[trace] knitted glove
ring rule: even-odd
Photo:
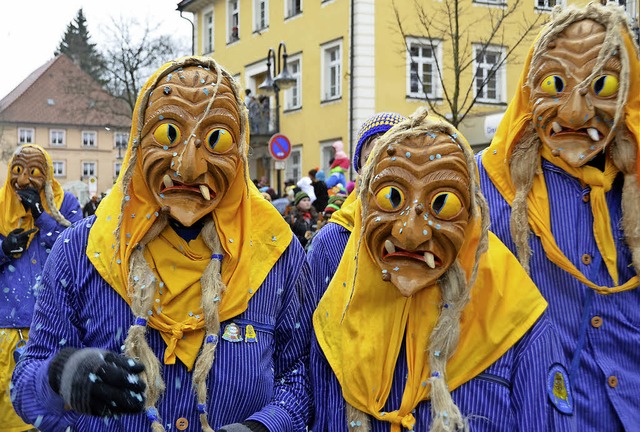
[[[78,349],[74,348],[65,348],[55,355],[49,367],[48,373],[49,383],[52,389],[62,396],[66,404],[79,413],[101,416],[107,416],[124,413],[138,413],[143,411],[145,398],[144,391],[146,386],[139,376],[144,370],[144,366],[140,363],[112,352],[93,348]]]
[[[2,242],[1,247],[4,254],[8,257],[14,254],[18,254],[24,252],[27,246],[29,239],[30,234],[37,231],[37,229],[32,229],[25,231],[21,228],[17,228],[9,233],[6,238]]]
[[[40,196],[39,192],[33,188],[17,189],[16,192],[20,198],[25,210],[30,211],[34,219],[38,219],[44,211],[42,207]]]
[[[241,423],[237,423],[231,424],[224,426],[216,432],[270,432],[263,424],[256,421],[251,420]]]

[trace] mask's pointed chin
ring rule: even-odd
[[[403,297],[410,297],[415,294],[419,292],[429,286],[436,282],[429,279],[415,278],[410,278],[397,274],[392,274],[390,281]]]

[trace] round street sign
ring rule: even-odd
[[[289,156],[291,152],[292,148],[291,144],[289,140],[285,135],[281,134],[274,134],[270,139],[268,144],[269,152],[274,159],[280,161],[286,160]]]

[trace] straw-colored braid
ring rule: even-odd
[[[60,212],[55,203],[54,194],[51,183],[47,181],[44,186],[45,198],[50,214],[57,223],[65,227],[71,226],[71,222],[68,221]]]
[[[626,127],[617,133],[615,142],[612,144],[611,153],[612,160],[615,165],[624,175],[624,181],[622,193],[622,225],[626,242],[632,254],[632,261],[637,274],[640,274],[640,189],[638,185],[638,179],[636,163],[637,157],[637,143]]]
[[[146,320],[153,308],[155,292],[155,276],[144,256],[144,247],[152,240],[159,236],[166,226],[168,222],[166,214],[162,213],[160,217],[156,220],[137,247],[132,252],[129,264],[128,292],[131,298],[131,310],[137,320],[129,329],[125,344],[125,355],[141,362],[145,367],[143,378],[147,385],[145,406],[148,412],[152,411],[157,413],[155,406],[159,398],[166,388],[161,373],[161,366],[160,362],[146,341]],[[152,422],[152,431],[157,432],[163,432],[164,430],[158,415]]]
[[[529,273],[529,264],[532,252],[529,243],[529,229],[527,197],[532,187],[534,178],[539,166],[539,152],[542,144],[535,132],[532,124],[529,124],[522,137],[514,148],[510,162],[510,171],[515,190],[515,197],[511,205],[512,209],[510,224],[511,234],[515,244],[518,258],[525,271]]]
[[[226,288],[221,276],[221,265],[223,254],[223,249],[213,219],[209,219],[202,230],[203,239],[212,252],[212,258],[203,273],[201,280],[203,313],[205,321],[205,342],[195,364],[192,381],[197,395],[198,408],[202,430],[206,432],[213,432],[207,417],[207,378],[213,364],[220,330],[219,303]]]
[[[431,401],[432,423],[429,432],[468,431],[468,424],[455,404],[450,394],[446,380],[446,367],[448,359],[453,355],[457,348],[460,334],[460,318],[463,310],[469,300],[470,287],[467,283],[463,269],[457,260],[441,278],[439,284],[443,302],[440,315],[430,336],[429,351],[429,356],[431,372]]]
[[[349,403],[345,402],[347,425],[349,429],[354,431],[361,432],[368,432],[371,430],[370,419],[368,415],[354,407]]]

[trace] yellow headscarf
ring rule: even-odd
[[[409,428],[415,423],[412,412],[421,401],[429,399],[431,374],[428,357],[429,338],[439,315],[442,304],[439,287],[435,285],[422,290],[410,297],[403,297],[394,286],[382,280],[380,270],[371,257],[363,240],[358,250],[359,235],[351,235],[338,268],[313,316],[314,329],[319,343],[341,386],[345,400],[354,407],[378,419],[392,423],[392,431],[400,431],[400,425]],[[453,390],[476,376],[497,360],[528,331],[548,305],[516,259],[494,235],[489,233],[489,252],[482,255],[479,262],[477,279],[471,291],[471,300],[462,313],[460,339],[457,350],[447,363],[446,377],[449,389]],[[481,231],[479,217],[469,222],[465,242],[458,256],[458,261],[470,278]],[[401,404],[395,411],[382,413],[391,389],[396,361],[406,361],[408,365],[408,376]],[[353,233],[360,233],[362,228],[362,201],[358,197],[351,205],[354,212]],[[397,359],[404,337],[407,359]]]
[[[355,212],[355,203],[357,199],[357,186],[348,196],[339,210],[334,213],[331,217],[330,223],[335,223],[343,227],[349,231],[352,231],[354,226]]]
[[[227,320],[244,312],[249,302],[292,239],[291,229],[270,203],[263,199],[255,187],[249,187],[246,163],[239,162],[233,181],[212,214],[225,253],[222,263],[222,278],[227,287],[219,306],[220,321]],[[123,181],[133,153],[138,151],[147,95],[152,91],[163,77],[177,68],[201,65],[214,69],[214,60],[203,57],[186,57],[164,65],[147,82],[141,91],[134,110],[130,140],[120,175],[111,191],[103,200],[96,213],[96,219],[89,235],[87,255],[101,276],[131,305],[128,289],[129,261],[132,252],[158,217],[160,209],[149,189],[141,165],[141,158],[137,158],[126,197],[123,192]],[[201,238],[186,243],[171,233],[171,228],[167,227],[159,238],[148,245],[145,257],[164,285],[163,289],[174,296],[160,295],[160,311],[149,316],[149,326],[158,330],[167,344],[165,363],[174,363],[176,354],[189,369],[193,366],[204,337],[204,321],[200,299],[200,276],[209,259]],[[238,144],[239,152],[246,155],[249,140],[246,113],[237,84],[233,86],[241,117],[241,138]],[[168,261],[173,262],[177,271],[165,271]],[[114,236],[122,209],[119,239]],[[193,315],[184,320],[185,311],[193,311]],[[180,246],[185,247],[185,254],[181,253]],[[223,71],[228,79],[233,82],[232,78]],[[164,270],[158,275],[161,266]]]
[[[551,155],[547,148],[543,146],[542,157],[590,185],[592,189],[591,204],[594,217],[594,232],[599,249],[614,283],[614,287],[599,286],[590,281],[573,265],[556,244],[551,231],[550,213],[548,195],[544,177],[541,173],[535,176],[532,188],[527,198],[530,225],[535,235],[540,238],[547,257],[561,268],[581,282],[602,294],[607,294],[632,289],[640,285],[637,275],[620,285],[618,280],[616,250],[611,231],[609,214],[605,199],[605,193],[609,190],[617,172],[616,168],[608,160],[604,172],[589,166],[578,168],[571,167],[558,158]],[[510,173],[510,159],[514,148],[528,124],[532,121],[532,106],[530,100],[530,89],[527,85],[527,81],[534,49],[531,47],[519,81],[518,89],[508,107],[489,148],[483,152],[482,163],[488,175],[504,199],[511,205],[515,196],[515,190]],[[629,58],[629,75],[630,83],[627,101],[624,107],[624,123],[638,143],[640,153],[640,64],[637,48],[628,31],[622,31],[622,39]],[[599,8],[599,5],[589,5],[593,8]]]
[[[0,234],[6,236],[12,231],[18,228],[22,228],[26,231],[35,227],[34,220],[30,212],[26,211],[19,199],[14,188],[11,184],[11,174],[9,171],[4,185],[0,190]],[[58,210],[59,210],[64,198],[64,192],[61,186],[53,175],[53,165],[49,154],[40,146],[33,144],[26,144],[21,146],[18,150],[28,147],[34,148],[41,152],[45,157],[47,166],[46,183],[51,185],[54,195],[54,202]],[[40,197],[43,207],[47,213],[51,214],[51,209],[49,209],[45,195],[44,187],[40,192]],[[15,152],[8,164],[10,170],[15,156]]]

